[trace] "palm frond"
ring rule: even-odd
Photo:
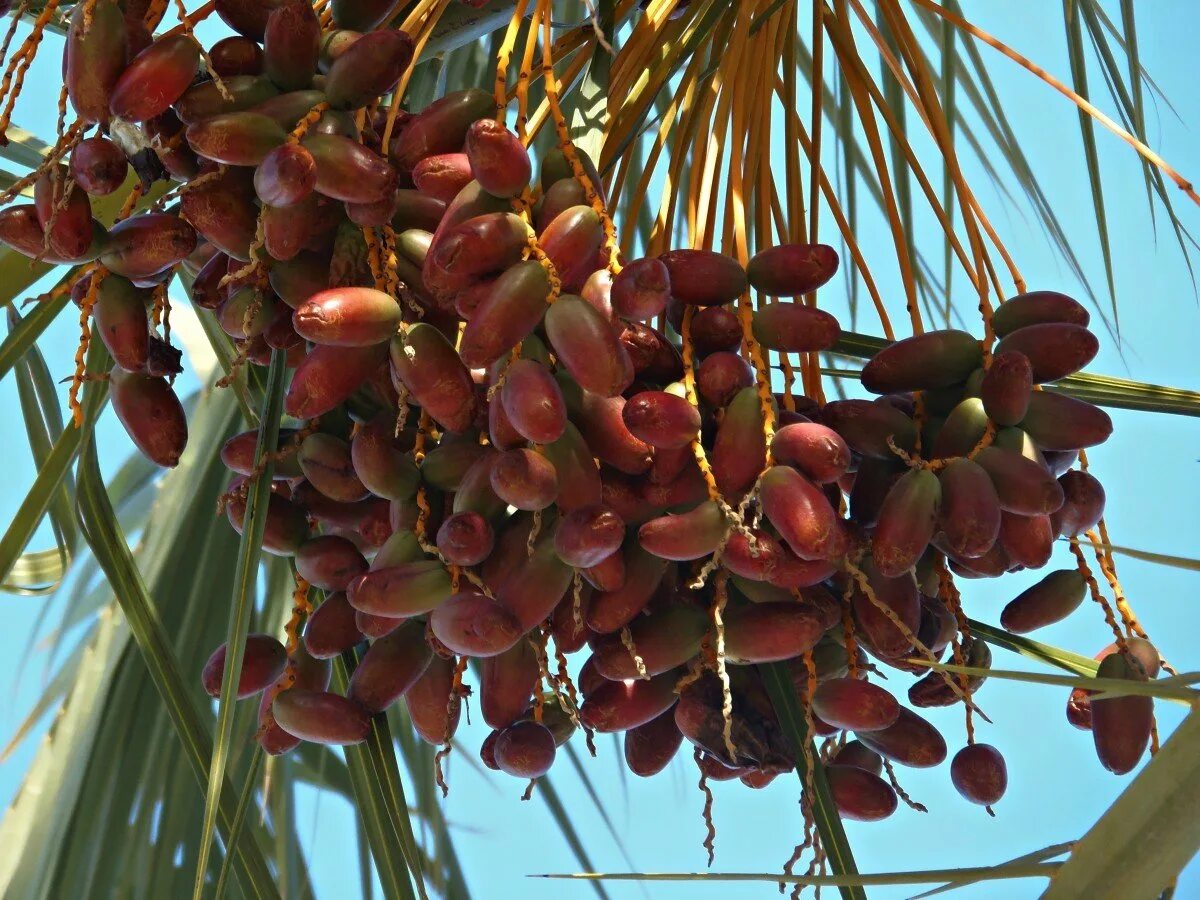
[[[1172,885],[1179,872],[1200,848],[1200,823],[1194,813],[1194,800],[1200,787],[1200,718],[1194,712],[1188,715],[1152,761],[1142,770],[1092,828],[1074,846],[1068,860],[1054,876],[1044,896],[1050,900],[1094,894],[1115,896],[1157,896]]]
[[[216,726],[208,775],[204,817],[193,897],[198,900],[203,896],[213,832],[221,805],[233,727],[234,706],[257,584],[260,555],[267,522],[267,507],[271,494],[275,449],[277,445],[283,402],[286,351],[276,350],[272,354],[265,404],[258,429],[253,467],[258,474],[248,480],[242,533],[235,566],[235,578],[226,637],[226,660],[223,670]],[[226,833],[226,846],[232,854],[234,847]]]

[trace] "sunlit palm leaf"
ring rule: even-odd
[[[275,450],[277,446],[286,372],[286,351],[276,350],[272,354],[265,405],[258,430],[254,459],[254,470],[258,474],[248,479],[242,532],[235,569],[235,590],[230,599],[229,623],[226,638],[226,655],[221,686],[217,722],[207,783],[207,793],[198,865],[193,897],[199,900],[203,894],[213,833],[221,804],[233,725],[234,706],[256,589],[260,555],[267,522],[267,505],[270,498]]]
[[[111,609],[101,616],[96,632],[83,648],[75,668],[77,672],[56,723],[25,776],[21,789],[0,823],[0,841],[6,849],[0,856],[0,891],[8,896],[37,896],[46,894],[51,870],[46,864],[60,844],[72,820],[72,811],[65,803],[47,802],[42,798],[65,797],[78,789],[86,771],[86,758],[97,724],[92,708],[101,701],[117,662],[111,650],[127,628],[122,618]]]
[[[115,520],[102,482],[93,447],[89,451],[80,472],[79,491],[80,522],[87,540],[112,584],[148,667],[186,750],[191,768],[201,784],[206,784],[212,750],[208,735],[187,692],[177,659],[147,597],[144,584]],[[244,879],[245,886],[254,896],[271,897],[275,892],[257,846],[243,838],[237,847],[238,874]],[[233,804],[219,801],[214,817],[227,835],[233,819]]]
[[[0,348],[0,379],[15,367],[24,354],[32,347],[39,336],[69,303],[71,299],[67,293],[62,295],[38,302],[28,314],[22,317],[14,324],[10,322],[8,333]],[[22,289],[10,285],[9,290],[13,291],[13,298]]]
[[[1068,842],[1054,845],[1029,854],[1024,854],[1003,865],[1034,863],[1042,862],[1064,854],[1071,848],[1072,844]],[[946,884],[914,896],[910,900],[919,900],[957,889],[977,882],[977,879],[960,877]]]
[[[8,140],[6,145],[0,148],[0,157],[12,162],[25,169],[36,169],[42,162],[47,153],[51,150],[51,146],[29,131],[14,125],[9,125],[6,131]]]
[[[152,870],[172,869],[170,855],[153,853],[155,834],[164,846],[182,846],[190,858],[198,841],[198,819],[189,814],[198,796],[188,773],[190,765],[154,693],[154,687],[125,632],[114,648],[120,661],[115,682],[91,712],[101,722],[95,745],[81,744],[78,757],[98,776],[86,778],[78,800],[66,789],[44,795],[54,812],[72,817],[68,838],[51,848],[56,856],[46,876],[66,892],[81,895],[125,895],[129,884],[142,882]],[[209,523],[216,497],[223,487],[223,467],[212,457],[198,459],[189,453],[180,467],[168,477],[156,503],[157,524],[148,540],[138,545],[137,558],[153,596],[164,602],[159,611],[187,671],[195,672],[217,639],[213,617],[206,615],[213,594],[227,590],[229,568],[215,563],[230,553],[237,542],[223,524],[215,532]],[[197,407],[192,423],[194,436],[226,433],[232,421],[230,405],[210,401]],[[138,490],[145,461],[114,478],[114,498]],[[165,796],[162,803],[174,803],[152,833],[149,829],[158,791],[172,796],[185,792],[178,803]],[[191,694],[199,694],[198,683],[189,679]],[[295,879],[304,880],[303,869],[295,870]]]
[[[88,384],[83,397],[83,425],[77,426],[69,421],[60,433],[39,469],[38,476],[0,541],[0,580],[7,580],[10,572],[59,492],[77,455],[88,440],[97,419],[107,400],[107,385],[101,381]],[[88,357],[89,365],[96,364],[92,370],[102,370],[108,358],[102,343],[93,344]]]
[[[1122,77],[1118,63],[1104,36],[1103,13],[1094,0],[1087,0],[1081,7],[1096,49],[1125,127],[1145,143],[1147,139],[1141,93],[1141,73],[1137,61],[1136,28],[1131,7],[1123,3],[1123,19],[1132,38],[1124,44],[1130,54],[1127,59],[1130,68],[1131,84],[1127,87]],[[1157,226],[1152,191],[1157,196],[1167,214],[1195,292],[1196,282],[1189,244],[1196,248],[1197,242],[1178,217],[1160,171],[1142,159],[1142,168],[1147,191],[1152,228]]]
[[[1135,559],[1156,564],[1188,571],[1200,572],[1200,559],[1164,554],[1115,545],[1101,545],[1102,550],[1111,551]]]
[[[1085,689],[1106,696],[1145,696],[1178,702],[1189,706],[1200,700],[1200,694],[1186,686],[1200,682],[1200,673],[1188,673],[1172,678],[1147,682],[1080,676],[1060,676],[1031,672],[981,668],[914,659],[908,661],[912,664],[926,666],[933,670],[964,674],[974,677],[1016,681],[1025,683]]]
[[[1119,338],[1120,331],[1117,313],[1117,301],[1106,210],[1093,119],[1080,109],[1078,114],[1100,245],[1111,302],[1114,324]],[[1067,32],[1067,44],[1074,89],[1081,96],[1088,100],[1089,94],[1086,61],[1083,48],[1081,16],[1076,6],[1076,0],[1064,0],[1064,16]]]
[[[781,873],[600,873],[548,874],[539,876],[545,878],[590,881],[701,882],[757,883],[780,883],[803,886],[838,886],[843,892],[869,886],[914,885],[949,880],[958,880],[969,883],[1042,877],[1051,878],[1065,864],[1059,863],[1010,863],[999,866],[935,869],[888,873],[857,873],[820,876],[800,876]]]
[[[1076,843],[1068,860],[1054,876],[1044,897],[1048,900],[1093,896],[1156,897],[1173,882],[1177,874],[1200,847],[1200,817],[1195,816],[1195,801],[1200,792],[1200,718],[1193,711],[1090,831]]]
[[[230,829],[228,840],[231,847],[240,841],[243,827],[252,807],[258,773],[265,754],[261,747],[256,747],[253,752],[250,765],[243,777],[243,785]],[[228,886],[232,869],[231,863],[232,855],[227,852],[223,857],[218,878],[214,890],[215,900],[223,900]]]
[[[7,579],[0,589],[16,593],[46,593],[54,591],[60,583],[70,563],[77,535],[73,519],[73,481],[68,475],[49,504],[48,511],[56,545],[54,549],[26,553],[14,563]],[[62,415],[55,387],[40,353],[35,346],[27,352],[17,372],[17,385],[20,407],[35,466],[40,470],[51,453],[52,436],[62,430]],[[20,316],[11,306],[8,312],[10,331],[20,323]]]
[[[1098,668],[1098,663],[1092,659],[1073,652],[1042,643],[1026,637],[1014,634],[972,619],[969,622],[972,633],[994,645],[1003,647],[1026,657],[1048,663],[1064,670],[1089,677],[1094,676]]]

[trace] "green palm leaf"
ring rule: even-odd
[[[285,372],[285,351],[277,350],[272,353],[266,396],[267,402],[260,420],[254,458],[254,468],[259,474],[248,479],[242,535],[235,570],[235,592],[232,598],[226,642],[226,653],[208,781],[203,827],[193,895],[196,900],[202,900],[212,837],[221,803],[233,726],[234,703],[241,672],[243,655],[256,589],[258,566],[267,519],[267,503],[270,497],[274,459],[273,454],[278,442],[279,424],[282,410]],[[233,846],[227,841],[228,852],[233,852]]]
[[[94,447],[90,447],[80,471],[79,490],[80,524],[85,537],[113,586],[124,613],[187,754],[189,764],[201,784],[206,784],[211,764],[212,746],[191,699],[183,685],[183,677],[169,642],[147,597],[144,584],[115,519],[99,473]],[[274,897],[275,890],[257,846],[242,840],[237,847],[237,870],[249,893],[258,897]],[[218,790],[214,818],[227,836],[234,817],[233,804],[224,802]]]
[[[53,550],[28,552],[14,563],[7,582],[0,589],[17,593],[47,593],[57,589],[69,565],[77,537],[72,512],[74,482],[68,475],[51,501],[48,510],[56,544]],[[62,415],[55,388],[44,360],[36,347],[31,347],[17,371],[17,386],[20,406],[35,465],[41,469],[51,452],[52,434],[62,429]],[[19,314],[10,306],[9,311],[10,334],[21,321]]]
[[[1200,718],[1194,712],[1188,716],[1152,760],[1127,787],[1091,830],[1074,845],[1069,859],[1053,877],[1044,897],[1048,900],[1086,896],[1159,897],[1200,847],[1200,821],[1195,815],[1195,799],[1200,792]]]
[[[1120,332],[1110,239],[1093,120],[1081,109],[1078,113],[1098,233],[1110,298],[1114,324],[1119,339]],[[1081,17],[1076,7],[1075,0],[1064,0],[1064,18],[1067,30],[1067,45],[1075,91],[1085,99],[1089,98],[1087,67],[1083,49]]]

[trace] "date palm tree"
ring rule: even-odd
[[[793,369],[785,353],[770,360],[777,385],[815,382],[841,397],[865,360],[898,337],[930,327],[967,327],[1027,284],[1004,238],[1013,227],[1039,227],[1115,343],[1122,333],[1113,257],[1120,242],[1108,214],[1116,187],[1101,175],[1100,147],[1120,147],[1139,161],[1147,214],[1162,235],[1162,252],[1191,256],[1200,197],[1186,177],[1151,147],[1147,106],[1170,104],[1153,79],[1154,58],[1140,53],[1133,0],[1029,5],[1030,26],[1065,32],[1068,59],[1032,62],[972,21],[987,5],[931,0],[414,0],[396,4],[391,24],[416,38],[417,60],[397,88],[413,111],[451,90],[500,85],[536,158],[568,139],[595,159],[626,256],[656,255],[676,245],[746,252],[782,241],[834,243],[844,262],[843,288],[821,289],[850,326],[834,349]],[[280,417],[282,370],[246,367],[212,312],[180,302],[167,311],[197,381],[187,405],[191,443],[179,466],[165,474],[138,454],[115,466],[122,444],[97,439],[109,387],[96,378],[81,385],[78,425],[64,410],[57,376],[72,352],[52,336],[74,327],[70,272],[0,248],[0,292],[7,307],[8,333],[0,344],[0,377],[14,381],[36,475],[0,538],[2,589],[37,604],[44,641],[15,664],[20,673],[47,659],[45,687],[4,750],[6,756],[44,733],[0,826],[0,894],[7,897],[311,896],[310,862],[320,853],[296,815],[296,794],[313,788],[343,797],[355,810],[360,890],[396,898],[499,896],[470,874],[432,776],[436,750],[417,738],[403,707],[375,717],[368,740],[341,753],[307,742],[294,755],[267,758],[254,742],[256,715],[204,695],[197,676],[213,647],[251,631],[280,632],[293,611],[293,574],[285,559],[261,555],[262,529],[238,537],[216,513],[228,477],[216,450],[232,435]],[[854,853],[824,780],[821,756],[808,751],[797,773],[823,860],[806,874],[782,873],[774,860],[746,880],[836,886],[844,897],[865,897],[873,885],[1049,877],[1046,897],[1164,896],[1200,845],[1200,719],[1190,712],[1103,814],[1074,840],[987,868],[881,874]],[[70,135],[63,96],[57,134],[37,135],[18,126],[31,96],[48,108],[59,90],[26,75],[35,50],[57,61],[72,3],[26,0],[12,5],[3,111],[0,186],[8,199],[30,193],[31,177]],[[996,74],[1004,66],[1034,81],[1081,137],[1093,220],[1068,222],[1026,153]],[[1033,671],[991,671],[1036,690],[1109,689],[1091,656],[1009,634],[980,621],[974,633]],[[606,822],[608,802],[582,752],[568,743],[570,763],[541,780],[537,790],[586,876],[603,896],[603,878],[712,880],[723,876],[596,872],[561,789],[589,795]],[[1200,393],[1087,372],[1064,379],[1053,388],[1103,406],[1166,416],[1200,416]],[[763,668],[778,715],[795,747],[814,747],[805,711],[778,671]],[[209,3],[192,10],[155,0],[146,21],[169,29],[182,14],[205,42],[224,34]],[[1095,549],[1096,569],[1113,575],[1120,554],[1194,572],[1196,561],[1113,546],[1105,536]],[[1145,685],[1160,704],[1196,705],[1192,676]],[[109,225],[123,211],[126,189],[93,204],[94,216]],[[132,202],[148,209],[175,187],[163,179]],[[344,687],[358,658],[350,650],[335,662],[334,683]],[[1098,240],[1104,270],[1086,267],[1076,247]],[[1018,211],[1025,224],[1002,221],[999,208]],[[173,293],[191,290],[182,273]]]

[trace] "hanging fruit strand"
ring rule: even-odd
[[[435,782],[442,792],[443,799],[448,796],[449,788],[444,776],[442,761],[448,757],[452,751],[452,728],[458,716],[463,697],[463,677],[468,661],[467,657],[458,657],[455,663],[452,683],[448,697],[446,713],[446,729],[442,746],[435,753],[433,763]]]
[[[185,17],[186,21],[186,27],[191,28],[209,18],[213,13],[217,11],[218,0],[208,0]],[[182,32],[185,26],[184,21],[163,33],[166,36],[171,36]]]
[[[1078,570],[1086,582],[1089,594],[1095,603],[1101,608],[1105,622],[1113,633],[1117,645],[1121,654],[1128,656],[1129,652],[1127,639],[1116,619],[1112,607],[1103,594],[1086,560],[1078,538],[1070,538],[1069,547],[1076,560]]]
[[[4,65],[7,59],[11,44],[19,25],[24,21],[28,10],[30,0],[22,0],[13,14],[9,25],[2,42],[0,42],[0,66]]]
[[[716,576],[710,613],[713,629],[713,642],[716,671],[722,690],[722,738],[725,750],[731,760],[737,760],[737,750],[734,744],[732,735],[733,713],[733,703],[730,679],[726,667],[725,628],[723,613],[728,600],[725,570],[720,570]]]
[[[502,125],[506,124],[508,99],[508,72],[512,54],[521,25],[524,20],[529,0],[518,0],[508,24],[496,58],[497,62],[494,89],[494,94],[496,109],[496,121]],[[521,73],[526,73],[528,67],[524,66]],[[523,134],[518,129],[518,136],[523,138]]]
[[[803,836],[801,842],[795,846],[791,855],[785,863],[784,872],[790,875],[802,857],[805,850],[811,847],[815,849],[819,839],[815,827],[815,816],[814,811],[816,802],[815,769],[817,763],[812,753],[812,746],[816,730],[812,707],[812,698],[817,688],[818,675],[814,658],[811,651],[806,651],[803,655],[805,683],[806,687],[801,697],[807,738],[802,748],[805,770],[800,803],[803,821]],[[798,898],[800,890],[800,884],[793,887],[792,898]],[[782,882],[779,891],[783,892]]]
[[[17,180],[8,188],[0,194],[0,204],[8,203],[15,199],[47,173],[52,172],[65,156],[73,150],[82,140],[85,129],[83,121],[76,121],[65,131],[50,150],[41,164],[27,175]]]
[[[0,97],[7,99],[0,117],[0,143],[7,143],[7,132],[16,101],[22,90],[26,73],[34,58],[44,35],[44,30],[56,13],[60,0],[47,0],[17,53],[10,60],[0,84]]]
[[[936,659],[930,650],[887,604],[880,600],[863,570],[847,558],[844,564],[860,590],[874,607],[886,617],[925,661],[936,663]],[[942,679],[958,698],[987,721],[992,721],[974,703],[969,696],[958,684],[954,676],[943,671],[939,673]]]
[[[225,83],[220,74],[215,68],[207,50],[204,46],[195,36],[193,29],[194,23],[187,12],[184,0],[175,0],[175,4],[180,21],[178,27],[181,33],[190,38],[197,46],[204,68],[208,73],[221,96],[227,102],[234,103],[234,97]],[[215,2],[211,8],[215,9]]]
[[[848,579],[841,600],[841,621],[845,648],[847,656],[848,671],[849,677],[857,679],[862,663],[862,655],[855,634],[855,626],[850,598],[855,588],[855,583],[853,579]]]
[[[638,653],[628,626],[624,626],[619,633],[621,642],[626,649],[632,662],[636,670],[638,679],[649,680],[649,676],[643,659]]]
[[[969,624],[961,604],[961,597],[944,560],[939,560],[935,568],[939,585],[939,597],[954,616],[958,630],[951,638],[952,657],[955,665],[960,667],[966,665],[966,660],[962,651],[962,641],[970,638]],[[968,746],[975,743],[975,738],[972,706],[964,704],[966,738]],[[964,673],[959,673],[958,680],[963,692],[969,696],[971,692],[969,677]]]
[[[899,798],[908,806],[917,812],[928,813],[928,808],[922,804],[913,800],[900,784],[896,775],[892,762],[885,757],[883,760],[883,764],[887,777],[888,782]]]
[[[321,118],[330,108],[328,101],[321,101],[316,104],[299,120],[294,128],[288,135],[288,142],[296,143],[302,140],[312,126],[319,122]]]
[[[693,308],[689,306],[684,309],[680,330],[682,349],[683,384],[687,401],[693,407],[699,407],[699,400],[696,390],[696,384],[693,346],[691,339],[691,325],[694,314]],[[721,500],[721,495],[714,476],[703,444],[697,435],[689,444],[697,466],[705,482],[708,498],[715,501]]]
[[[269,710],[276,696],[296,685],[298,674],[298,660],[303,652],[301,648],[301,631],[304,624],[313,612],[313,605],[311,601],[311,585],[295,570],[293,574],[294,587],[289,617],[284,627],[286,663],[283,674],[264,691],[265,700],[263,707]],[[273,720],[263,717],[255,738],[260,740],[267,734],[273,724]]]
[[[568,127],[559,98],[559,89],[552,56],[551,9],[550,0],[539,0],[542,30],[542,72],[545,85],[546,97],[554,123],[559,146],[568,161],[574,177],[583,187],[586,201],[598,215],[604,229],[606,266],[614,276],[621,272],[620,251],[616,229],[600,195],[601,185],[595,183],[585,169],[571,140]]]
[[[87,291],[80,306],[79,324],[80,328],[80,337],[75,356],[75,369],[69,390],[69,406],[75,428],[83,428],[83,411],[79,399],[79,392],[86,378],[86,357],[92,334],[90,324],[92,313],[98,298],[100,285],[108,272],[101,266],[96,266],[90,272],[90,279]]]
[[[704,797],[702,815],[706,830],[706,835],[702,844],[707,853],[707,866],[711,868],[715,855],[715,848],[716,830],[712,814],[713,802],[713,794],[708,785],[708,777],[703,767],[701,748],[695,747],[693,756],[700,774],[698,786]]]
[[[1096,529],[1087,531],[1085,535],[1092,546],[1097,563],[1109,584],[1114,596],[1117,608],[1121,615],[1128,635],[1150,640],[1138,620],[1119,581],[1105,517],[1101,514],[1096,525]],[[1086,473],[1090,470],[1086,449],[1079,452],[1079,462],[1081,470]],[[1177,671],[1164,660],[1162,667],[1172,675],[1178,675]]]
[[[523,144],[527,147],[531,144],[533,136],[528,132],[529,112],[529,89],[539,31],[539,25],[543,12],[541,0],[537,1],[529,18],[525,43],[515,88],[515,97],[517,101],[517,113],[514,130]]]

